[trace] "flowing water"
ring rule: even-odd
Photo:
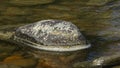
[[[74,24],[78,26],[85,37],[91,42],[92,46],[89,51],[89,56],[88,54],[87,60],[91,60],[91,59],[106,55],[111,55],[120,52],[120,0],[74,0],[76,1],[70,0],[25,0],[0,0],[0,28],[4,28],[6,25],[15,26],[23,24],[32,23],[40,20],[47,19],[57,19],[69,21],[73,22]],[[17,45],[2,41],[0,41],[0,68],[43,68],[40,66],[43,66],[45,68],[51,68],[48,63],[44,64],[48,66],[41,65],[43,61],[38,60],[30,54],[27,54],[24,50],[24,52],[18,47],[16,47]],[[113,68],[119,68],[120,66],[116,66],[114,67],[110,67]]]

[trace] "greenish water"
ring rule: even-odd
[[[90,52],[87,59],[90,60],[94,58],[106,55],[111,55],[120,52],[120,1],[118,0],[79,0],[75,1],[71,0],[49,0],[51,1],[44,0],[46,1],[40,0],[35,0],[33,4],[32,2],[31,4],[32,0],[28,1],[21,0],[2,0],[0,3],[0,28],[5,28],[2,26],[9,25],[14,25],[14,26],[22,24],[23,25],[29,23],[37,22],[37,21],[45,19],[57,19],[69,21],[73,22],[73,23],[79,27],[81,31],[90,42],[91,42],[92,46],[90,49]],[[0,41],[0,56],[1,64],[8,63],[12,63],[21,67],[28,68],[42,68],[37,66],[40,66],[38,65],[36,60],[33,56],[22,51],[17,46],[16,48],[17,45],[6,42]],[[10,57],[13,56],[13,58],[8,58],[9,57]],[[17,60],[15,56],[17,55]],[[20,63],[18,63],[14,62],[16,61]],[[32,63],[28,64],[26,64],[30,62]],[[22,62],[25,62],[23,65]],[[18,67],[16,66],[16,68],[20,68]],[[15,61],[10,61],[13,60]],[[7,61],[6,60],[7,57]]]

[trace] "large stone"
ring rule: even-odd
[[[35,5],[46,4],[51,3],[55,0],[10,0],[10,3],[15,5],[26,6],[30,6]]]
[[[70,22],[66,21],[59,20],[55,20],[49,19],[51,20],[42,20],[32,24],[30,24],[23,26],[19,27],[16,31],[14,37],[15,41],[18,41],[20,44],[19,40],[24,41],[21,39],[25,39],[24,42],[25,44],[27,45],[41,50],[42,48],[42,50],[55,51],[71,51],[85,49],[91,46],[86,42],[86,40],[83,35],[82,35],[80,31],[77,27],[78,26],[76,26]],[[26,41],[32,42],[32,46],[30,43],[26,43],[25,41]],[[34,42],[34,46],[33,44]]]

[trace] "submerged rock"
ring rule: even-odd
[[[85,59],[87,55],[87,49],[91,46],[84,37],[80,31],[75,25],[70,22],[61,20],[56,20],[48,19],[50,20],[45,20],[39,21],[35,23],[30,24],[19,27],[12,31],[12,35],[6,34],[11,31],[6,30],[8,31],[5,32],[1,32],[3,37],[2,40],[5,40],[13,43],[20,44],[17,46],[23,46],[23,49],[27,49],[28,53],[32,53],[36,58],[40,58],[43,68],[47,63],[47,67],[51,67],[60,68],[59,64],[60,62],[63,67],[61,68],[70,68],[69,64],[71,64],[71,62],[81,61]],[[26,59],[14,56],[13,56],[6,58],[4,61],[4,63],[17,65],[20,66],[24,67],[28,67],[32,65],[34,66],[35,62],[34,60],[30,59]],[[51,59],[49,60],[47,60],[43,58]],[[45,60],[47,62],[42,62],[43,59],[43,61]],[[6,37],[6,35],[11,37]],[[60,61],[57,64],[56,62]],[[65,63],[69,63],[67,64]],[[52,62],[54,63],[51,63]],[[30,64],[27,64],[28,63]],[[39,67],[39,64],[38,65]]]
[[[10,0],[10,3],[15,5],[26,6],[38,5],[51,3],[55,1],[53,0]]]
[[[91,47],[90,46],[84,37],[76,26],[70,22],[59,20],[43,20],[32,24],[30,24],[23,26],[19,27],[16,31],[14,37],[13,36],[14,41],[18,41],[16,42],[20,43],[36,48],[41,50],[42,48],[42,50],[55,51],[74,51],[89,48],[87,47]]]

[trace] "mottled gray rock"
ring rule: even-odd
[[[30,6],[35,5],[46,4],[54,2],[54,0],[10,0],[10,3],[15,5],[24,6]]]
[[[83,36],[79,30],[75,25],[70,22],[59,20],[41,20],[43,21],[39,21],[35,23],[26,25],[24,26],[19,27],[16,31],[15,35],[14,36],[14,40],[17,41],[19,42],[17,43],[23,43],[29,46],[30,46],[40,49],[54,51],[71,51],[83,49],[87,48],[91,45],[87,45],[89,44],[87,43],[85,38]]]

